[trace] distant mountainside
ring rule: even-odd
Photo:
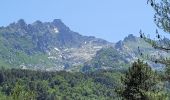
[[[116,43],[115,44],[113,47],[104,48],[98,51],[97,51],[96,55],[92,59],[90,62],[85,63],[84,68],[83,66],[82,71],[86,72],[91,71],[97,70],[100,69],[114,69],[118,70],[127,69],[134,61],[138,59],[142,59],[147,62],[150,66],[157,70],[162,70],[164,67],[164,65],[160,64],[155,64],[154,62],[150,61],[149,60],[146,56],[158,58],[163,57],[170,57],[170,55],[166,52],[154,49],[150,44],[146,42],[142,39],[138,37],[134,36],[131,34],[126,37],[125,37],[123,41],[120,41]],[[141,54],[142,52],[142,56]]]
[[[51,22],[45,22],[37,21],[31,24],[27,24],[22,18],[17,22],[12,23],[5,27],[0,27],[0,66],[7,68],[13,68],[34,69],[39,70],[56,71],[60,70],[75,71],[81,71],[85,72],[88,71],[93,71],[101,69],[114,69],[127,68],[132,62],[140,57],[139,48],[143,53],[148,54],[154,55],[155,53],[159,52],[152,48],[152,46],[147,43],[143,40],[139,38],[134,36],[131,34],[122,41],[115,43],[111,43],[105,40],[96,38],[92,36],[83,36],[78,33],[71,30],[59,19],[56,19]],[[161,52],[161,55],[168,55],[164,52]]]
[[[83,36],[78,33],[74,32],[67,27],[60,19],[56,19],[51,22],[45,22],[37,21],[31,24],[27,24],[22,18],[18,22],[14,23],[12,23],[6,27],[0,27],[0,66],[7,67],[14,67],[29,68],[33,69],[52,70],[60,70],[69,69],[69,68],[74,66],[81,65],[85,62],[91,60],[91,58],[95,55],[96,51],[100,50],[101,48],[106,47],[113,44],[101,39],[99,39],[92,36]]]

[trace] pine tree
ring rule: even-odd
[[[150,98],[156,97],[154,98],[158,98],[154,100],[159,100],[159,98],[163,98],[163,93],[160,92],[160,89],[158,89],[157,85],[159,82],[159,78],[153,70],[149,67],[147,63],[143,63],[143,61],[138,60],[138,61],[133,63],[132,67],[130,67],[128,72],[125,74],[125,78],[122,79],[123,85],[124,83],[124,88],[121,94],[121,96],[127,100],[153,100]]]

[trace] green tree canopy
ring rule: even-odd
[[[152,96],[153,97],[157,98],[156,100],[160,100],[158,98],[163,98],[163,95],[159,95],[158,96],[158,92],[160,94],[161,88],[158,88],[157,85],[159,82],[160,81],[159,78],[155,72],[149,67],[147,63],[145,63],[142,61],[138,60],[138,61],[133,63],[132,67],[130,67],[128,72],[125,74],[125,78],[122,79],[123,85],[124,83],[124,88],[122,92],[121,91],[121,96],[125,98],[127,100],[151,100]]]

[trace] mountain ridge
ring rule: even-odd
[[[140,46],[140,52],[147,54],[154,54],[161,51],[156,50],[149,44],[142,39],[131,34],[130,34],[122,40],[116,43],[112,43],[100,38],[96,38],[93,36],[84,36],[78,33],[73,31],[67,26],[59,19],[55,19],[51,22],[42,22],[37,20],[31,24],[27,24],[22,18],[16,22],[12,23],[5,27],[0,27],[0,66],[2,67],[32,69],[37,70],[58,71],[62,70],[71,71],[80,71],[84,72],[89,71],[93,71],[101,69],[121,69],[119,68],[127,69],[130,64],[134,61],[141,57],[139,50]],[[163,55],[167,55],[166,51],[160,53]]]
[[[112,45],[112,43],[108,42],[105,40],[93,37],[94,36],[85,36],[81,35],[78,33],[71,30],[59,19],[54,19],[53,22],[45,22],[37,21],[31,24],[27,24],[23,19],[20,19],[19,21],[15,23],[15,22],[5,27],[0,27],[1,46],[4,48],[0,50],[1,55],[0,60],[2,61],[2,65],[4,64],[3,63],[13,66],[25,66],[24,68],[43,69],[45,67],[49,68],[48,67],[52,68],[56,70],[63,70],[68,67],[77,65],[78,63],[82,64],[86,61],[91,59],[91,57],[95,55],[96,51],[108,45]],[[11,54],[11,56],[7,56]]]

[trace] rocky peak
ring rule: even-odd
[[[61,19],[54,19],[52,23],[55,25],[60,24],[64,24]]]
[[[58,30],[63,32],[71,30],[61,21],[63,20],[60,19],[54,19],[53,22],[50,23],[59,29]]]
[[[119,41],[115,44],[115,48],[118,49],[122,50],[124,45],[123,41],[119,40],[121,41]]]
[[[19,19],[17,22],[18,25],[22,26],[26,26],[27,25],[25,21],[23,20],[25,19]]]
[[[25,21],[22,19],[21,19],[16,22],[11,23],[9,26],[6,27],[13,30],[13,31],[26,30],[27,29],[27,25]],[[4,26],[4,28],[5,28],[5,27]]]
[[[132,34],[130,34],[126,37],[125,37],[124,41],[126,42],[127,41],[135,41],[133,42],[137,41],[137,37]]]
[[[44,24],[40,21],[38,20],[36,21],[31,25],[40,26]]]

